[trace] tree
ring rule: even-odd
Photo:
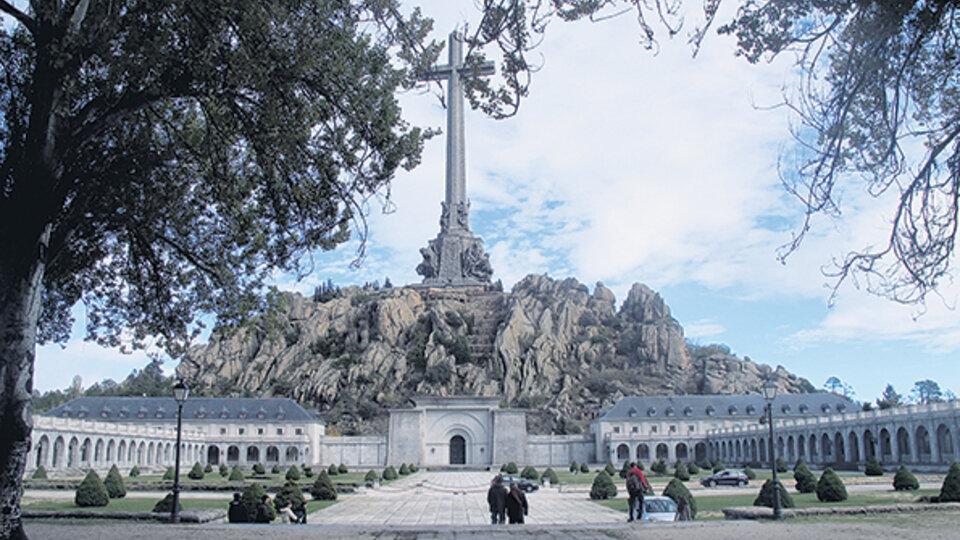
[[[757,497],[753,502],[753,506],[764,506],[773,508],[775,495],[774,490],[774,484],[772,479],[765,481]],[[780,502],[782,508],[794,508],[795,504],[792,498],[783,485],[778,480]]]
[[[81,507],[106,506],[109,502],[109,496],[106,488],[100,478],[95,471],[90,470],[78,487],[75,493],[75,505]]]
[[[246,507],[248,516],[257,516],[257,507],[261,502],[263,497],[266,493],[265,489],[258,483],[254,482],[244,488],[242,495],[242,501]],[[275,508],[272,502],[268,502],[266,506],[268,515],[271,522],[275,517]]]
[[[823,472],[817,484],[816,489],[818,500],[822,502],[838,502],[846,500],[848,495],[844,485],[840,478],[831,467],[827,467]]]
[[[596,476],[592,484],[590,494],[590,498],[596,500],[602,500],[616,497],[617,493],[617,489],[611,477],[605,470],[601,470]]]
[[[939,502],[956,502],[960,501],[960,464],[953,462],[943,482],[939,496]]]
[[[125,486],[122,478],[116,465],[113,464],[104,480],[104,486],[107,491],[109,498],[123,498],[126,494]]]
[[[199,462],[195,462],[192,468],[188,473],[188,478],[195,480],[200,480],[204,478],[205,472],[203,466]]]
[[[901,465],[897,472],[895,474],[893,480],[893,486],[895,491],[902,491],[915,490],[919,489],[919,482],[909,469],[905,465]]]
[[[798,460],[794,470],[794,478],[796,482],[796,488],[799,493],[810,493],[816,490],[817,485],[814,479],[814,476],[807,466],[802,460]]]
[[[903,404],[903,400],[901,394],[897,393],[892,385],[893,384],[887,384],[880,398],[877,398],[876,403],[881,410],[902,406]]]
[[[285,476],[286,480],[291,481],[296,481],[300,479],[301,475],[299,469],[293,464],[288,470]]]
[[[916,382],[911,392],[911,396],[914,402],[921,404],[925,404],[939,402],[943,401],[943,393],[938,383],[929,379],[925,379]]]
[[[318,473],[317,478],[314,482],[311,488],[311,496],[317,500],[335,500],[337,497],[337,493],[336,488],[326,471],[321,468]]]
[[[365,199],[387,188],[397,168],[416,166],[426,132],[403,123],[394,93],[413,84],[415,74],[434,62],[441,46],[424,40],[431,23],[416,11],[404,18],[394,2],[261,2],[234,0],[209,4],[193,2],[105,2],[36,0],[26,12],[15,3],[0,1],[5,23],[0,31],[0,249],[0,360],[3,370],[0,428],[7,435],[0,444],[0,537],[21,536],[19,493],[30,432],[30,394],[35,344],[66,340],[71,327],[70,308],[81,300],[87,308],[87,338],[112,347],[128,339],[137,347],[152,343],[176,357],[203,327],[199,314],[215,313],[218,324],[228,326],[269,305],[259,294],[270,271],[297,272],[305,255],[343,243],[353,221],[362,226]]]
[[[686,481],[690,480],[690,475],[685,464],[678,459],[675,465],[674,478],[675,478],[681,481]]]
[[[824,388],[825,389],[830,392],[844,397],[851,398],[855,395],[855,393],[852,386],[844,382],[836,376],[831,376],[825,381]]]
[[[287,480],[278,492],[274,499],[274,504],[276,508],[281,508],[289,503],[294,508],[299,508],[305,501],[302,490],[297,482],[289,480]]]
[[[851,252],[837,260],[830,274],[836,278],[835,288],[851,276],[870,291],[901,303],[922,303],[949,272],[954,253],[958,206],[955,196],[960,178],[960,117],[952,97],[960,83],[954,63],[959,51],[955,23],[960,5],[954,2],[903,2],[792,0],[747,0],[733,21],[718,30],[737,37],[739,53],[752,63],[789,51],[797,52],[801,79],[794,95],[787,95],[786,104],[799,119],[794,130],[799,156],[784,163],[789,169],[782,177],[785,188],[806,207],[806,219],[793,240],[780,252],[781,260],[799,247],[816,213],[837,217],[842,209],[837,194],[845,191],[843,183],[862,181],[869,195],[879,198],[891,191],[896,200],[891,211],[889,234],[881,245]]]
[[[881,464],[876,456],[872,456],[866,461],[864,471],[866,476],[881,476],[883,473],[883,469]]]
[[[695,519],[697,511],[696,501],[692,495],[679,479],[674,478],[669,481],[662,494],[662,495],[670,498],[679,505],[681,498],[686,498],[690,504],[691,518]]]

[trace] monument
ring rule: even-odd
[[[469,222],[470,203],[466,194],[463,77],[494,74],[493,62],[486,62],[475,65],[464,64],[462,52],[462,38],[456,31],[449,35],[449,65],[438,66],[423,75],[422,80],[447,81],[447,141],[446,156],[445,199],[441,204],[440,232],[436,238],[428,242],[428,246],[420,250],[423,260],[416,268],[417,273],[424,277],[423,284],[445,286],[481,285],[489,283],[492,270],[488,255],[484,252],[482,239],[471,232]]]

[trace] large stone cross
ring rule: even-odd
[[[455,31],[450,34],[448,42],[449,54],[449,64],[437,66],[424,74],[420,80],[447,81],[447,106],[446,192],[440,227],[444,230],[462,229],[469,230],[469,202],[466,195],[464,112],[464,93],[462,77],[469,76],[491,75],[495,73],[494,62],[485,62],[476,66],[466,66],[463,62],[462,37]]]
[[[466,193],[463,77],[489,75],[495,72],[493,62],[487,62],[475,65],[465,65],[463,61],[462,38],[456,31],[449,35],[449,63],[432,69],[422,76],[422,80],[447,81],[447,139],[445,193],[440,222],[441,229],[436,239],[429,241],[427,247],[420,250],[423,260],[416,270],[424,279],[424,284],[450,286],[474,285],[489,283],[492,272],[488,256],[483,249],[483,241],[469,230],[469,202]]]

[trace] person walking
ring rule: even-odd
[[[241,498],[241,493],[234,493],[234,499],[230,502],[228,510],[228,521],[231,523],[247,523],[249,519],[248,513],[246,507]]]
[[[626,488],[629,496],[628,503],[628,523],[642,518],[643,498],[644,491],[649,488],[643,472],[637,467],[635,462],[631,462],[626,478]]]
[[[506,498],[506,511],[510,524],[524,524],[524,516],[528,514],[528,504],[524,493],[520,490],[516,484],[512,484],[509,493]]]
[[[503,524],[505,521],[505,511],[507,492],[503,484],[503,479],[501,474],[494,477],[489,489],[487,498],[490,511],[492,524]]]

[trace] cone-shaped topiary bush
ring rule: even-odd
[[[722,461],[718,458],[713,463],[712,469],[714,473],[718,473],[726,468]]]
[[[630,464],[629,460],[625,460],[621,469],[619,472],[619,475],[621,479],[625,479],[627,475],[627,473],[630,469],[629,462]]]
[[[661,458],[652,463],[650,468],[653,473],[660,474],[662,475],[667,473],[667,465],[664,459]]]
[[[366,474],[364,478],[365,482],[375,482],[379,480],[380,476],[377,471],[370,469]]]
[[[327,472],[329,476],[335,476],[339,474],[339,469],[336,464],[332,464],[328,467]]]
[[[299,469],[293,464],[288,470],[285,476],[286,480],[291,481],[296,481],[300,480],[301,476]]]
[[[171,513],[173,508],[173,499],[174,501],[173,493],[168,493],[165,497],[156,503],[152,511],[155,513]],[[182,504],[181,505],[178,500],[178,506],[181,511],[182,509]]]
[[[174,480],[174,475],[175,475],[173,467],[168,467],[164,473],[162,477],[163,480],[172,481]]]
[[[788,470],[788,466],[784,460],[781,457],[777,457],[775,461],[775,465],[777,473],[786,473]]]
[[[398,478],[398,474],[396,470],[393,466],[389,466],[384,469],[382,476],[383,480],[395,480]]]
[[[695,462],[690,462],[687,466],[687,470],[690,475],[694,475],[699,474],[700,470],[698,466]]]
[[[253,465],[252,469],[254,473],[258,475],[262,475],[266,473],[264,465],[260,463],[257,463]]]
[[[242,481],[246,478],[243,473],[239,467],[235,465],[231,471],[228,480],[231,481]]]
[[[242,500],[247,510],[247,515],[253,520],[257,515],[257,508],[266,492],[264,488],[260,484],[253,482],[244,489],[242,496]],[[276,517],[274,504],[268,502],[267,506],[269,519],[272,520]]]
[[[211,464],[209,463],[208,462],[204,468],[204,471],[205,473],[209,473],[213,472],[213,468]]]
[[[302,491],[298,483],[294,481],[286,481],[274,498],[274,504],[276,508],[281,508],[289,502],[294,509],[300,507],[305,501]]]
[[[893,480],[893,486],[896,491],[900,491],[915,490],[919,489],[919,484],[916,478],[906,466],[902,465],[895,474]]]
[[[308,478],[310,478],[314,476],[314,472],[310,466],[303,466],[302,469],[303,475]]]
[[[839,502],[847,499],[847,492],[842,481],[831,467],[827,467],[823,472],[817,484],[816,489],[818,500],[822,502]]]
[[[604,469],[607,474],[612,478],[617,471],[616,472],[615,466],[611,463],[613,462],[608,461],[605,466]]]
[[[774,504],[774,484],[772,479],[765,481],[753,505],[756,506],[764,506],[773,508]],[[791,508],[795,507],[795,503],[781,482],[778,481],[780,496],[781,508]]]
[[[104,485],[107,491],[109,498],[123,498],[126,494],[125,486],[122,478],[116,465],[113,465],[104,480]]]
[[[512,462],[508,462],[505,466],[504,472],[508,474],[514,475],[518,473],[519,469],[516,463],[511,461]]]
[[[191,479],[195,480],[199,480],[204,479],[205,473],[203,468],[199,462],[195,462],[191,470],[189,471],[188,476]]]
[[[674,478],[675,478],[681,481],[686,481],[690,480],[690,476],[685,464],[678,460],[675,465]]]
[[[528,464],[523,470],[520,475],[523,478],[533,481],[537,481],[539,477],[539,474],[536,469],[532,466]]]
[[[75,504],[80,507],[93,507],[106,506],[109,502],[109,495],[102,481],[95,471],[90,470],[75,492]]]
[[[590,498],[596,500],[615,498],[617,494],[617,489],[611,477],[605,470],[601,470],[594,479],[590,493]]]
[[[409,468],[408,467],[406,463],[402,463],[398,471],[399,475],[404,476],[406,476],[410,474]]]
[[[865,475],[870,476],[881,476],[884,472],[881,464],[875,456],[870,457],[865,464]]]
[[[47,480],[47,473],[44,467],[41,464],[34,472],[31,479],[38,480]]]
[[[816,491],[816,482],[813,474],[802,460],[799,459],[795,467],[794,476],[797,491],[801,493],[810,493]]]
[[[750,481],[751,480],[756,479],[756,473],[748,464],[743,470],[744,473]]]
[[[588,473],[590,472],[588,464],[585,462],[580,464],[580,469],[579,469],[581,473]]]
[[[219,473],[221,477],[225,477],[229,475],[230,474],[230,470],[228,468],[225,464],[220,464],[219,469]]]
[[[577,471],[579,469],[579,465],[576,461],[572,461],[569,466],[569,472],[573,473]]]
[[[313,499],[320,500],[335,500],[337,497],[337,492],[335,487],[327,472],[321,469],[318,473],[317,478],[311,487],[310,492]]]
[[[409,466],[411,473],[416,473],[418,470],[418,468],[416,464],[411,463]]]
[[[559,484],[559,478],[557,474],[553,469],[548,467],[544,472],[541,478],[541,483],[543,483],[544,479],[548,479],[550,481],[551,485],[555,486]]]
[[[345,464],[341,463],[338,467],[338,473],[341,474],[348,474],[349,471],[347,466]]]
[[[947,475],[942,485],[939,497],[939,502],[956,502],[960,501],[960,464],[954,462],[951,466]]]
[[[128,475],[131,478],[137,477],[141,474],[137,466],[133,466],[135,467],[132,467]]]
[[[671,498],[679,505],[681,498],[687,498],[690,506],[690,513],[691,519],[695,519],[697,511],[696,501],[688,489],[683,484],[680,480],[673,477],[663,491],[662,495]]]
[[[280,474],[282,470],[278,464],[275,464],[271,469],[271,474]]]
[[[645,468],[643,464],[640,460],[637,460],[636,464],[638,469],[645,472]]]

